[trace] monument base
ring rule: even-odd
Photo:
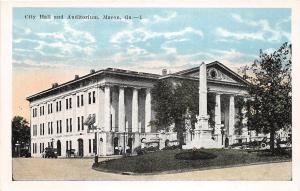
[[[183,145],[183,149],[190,149],[211,148],[221,148],[222,146],[219,142],[219,141],[213,139],[212,134],[212,130],[208,129],[204,130],[195,130],[193,135],[190,136],[191,139],[186,141],[186,145]]]

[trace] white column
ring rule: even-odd
[[[229,136],[233,135],[234,133],[235,116],[235,111],[234,96],[232,95],[230,96],[229,105],[229,127],[228,132]]]
[[[216,99],[215,102],[215,134],[221,134],[221,97],[219,93],[217,93],[215,99]]]
[[[104,131],[110,131],[111,129],[110,124],[111,126],[110,116],[111,118],[111,101],[110,92],[110,88],[109,86],[105,86],[105,90],[104,94],[105,92],[104,99]]]
[[[146,91],[145,106],[145,131],[146,133],[151,132],[151,126],[149,124],[151,120],[151,92],[150,88],[147,88]]]
[[[138,89],[134,88],[133,89],[132,104],[132,132],[138,132]]]
[[[115,89],[113,89],[112,91],[111,89],[111,94],[112,94],[111,98],[112,98],[111,102],[112,102],[111,104],[112,124],[111,123],[112,127],[112,131],[115,132],[116,130],[118,118],[118,95]]]
[[[119,107],[118,111],[119,109],[118,116],[119,114],[118,121],[119,132],[124,132],[125,130],[125,103],[124,99],[125,99],[124,91],[124,87],[119,87],[119,102],[118,107]]]

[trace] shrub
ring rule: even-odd
[[[171,150],[180,149],[180,145],[171,145],[173,146],[168,146],[163,148],[162,150]]]
[[[212,159],[217,157],[217,155],[215,155],[215,154],[202,151],[196,150],[190,150],[188,151],[182,152],[175,155],[175,159],[184,160],[191,160],[208,159]]]

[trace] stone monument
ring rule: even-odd
[[[216,147],[216,143],[212,138],[212,130],[213,129],[209,128],[208,122],[209,116],[207,113],[207,74],[206,65],[203,61],[200,65],[199,72],[199,110],[198,121],[195,125],[195,127],[192,137],[191,135],[191,140],[187,140],[185,145],[184,147],[185,149],[198,148],[214,148]]]

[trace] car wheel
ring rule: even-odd
[[[266,148],[267,144],[266,146],[266,143],[262,143],[261,146],[261,148],[264,148],[262,149]]]

